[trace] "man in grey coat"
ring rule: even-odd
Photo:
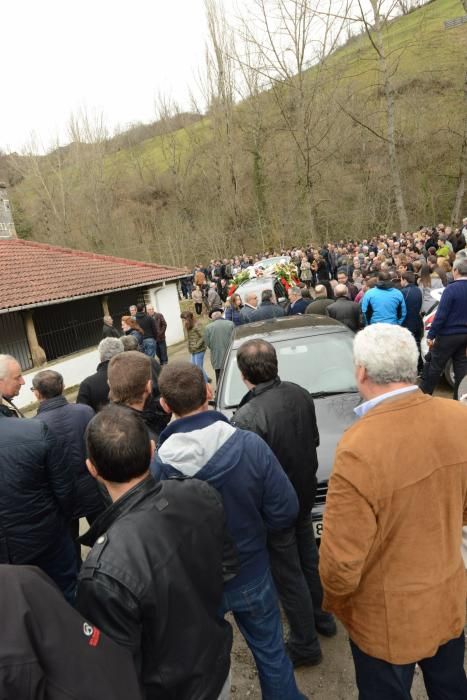
[[[209,314],[212,320],[212,322],[206,326],[204,333],[205,344],[209,347],[211,354],[211,363],[216,375],[216,382],[219,383],[220,372],[226,352],[230,343],[231,337],[235,326],[233,322],[227,320],[222,317],[222,310],[218,308],[214,308]]]
[[[209,288],[207,296],[207,300],[208,306],[211,311],[222,306],[222,302],[217,290],[216,284],[214,282],[210,282]]]

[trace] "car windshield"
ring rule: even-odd
[[[282,380],[294,382],[305,388],[313,394],[323,395],[356,391],[352,352],[353,337],[349,332],[314,335],[292,340],[283,340],[273,343],[277,353],[279,374]],[[224,377],[220,402],[220,408],[237,407],[247,390],[240,376],[236,360],[236,350],[232,350],[230,354]]]

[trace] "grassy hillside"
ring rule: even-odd
[[[292,133],[287,133],[273,95],[267,92],[235,107],[228,130],[215,108],[207,117],[174,131],[170,130],[139,142],[119,137],[118,145],[101,142],[90,148],[77,144],[43,158],[17,160],[10,170],[16,183],[11,193],[19,235],[66,245],[179,264],[243,248],[250,250],[309,240],[309,205],[303,185],[303,171]],[[467,50],[467,24],[446,31],[443,21],[465,14],[460,0],[436,0],[387,24],[383,34],[395,92],[397,140],[406,205],[412,227],[440,219],[449,220],[457,185],[464,116],[467,106],[463,97]],[[356,236],[398,228],[388,171],[384,96],[376,55],[365,32],[338,49],[327,61],[327,70],[332,77],[313,104],[318,128],[326,134],[314,151],[313,182],[313,205],[320,238],[349,235]],[[290,121],[300,124],[292,93],[289,101]],[[310,94],[317,79],[316,66],[307,73]]]

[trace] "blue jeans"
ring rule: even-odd
[[[204,363],[205,351],[202,352],[191,354],[191,363],[199,367],[202,371],[206,382],[208,381],[208,377],[204,369]]]
[[[161,341],[157,341],[157,347],[156,351],[160,364],[163,365],[168,363],[167,346],[166,341],[164,340],[159,340]]]
[[[301,694],[297,687],[291,662],[285,650],[277,596],[270,572],[268,569],[263,575],[235,590],[224,592],[222,604],[222,615],[230,610],[254,657],[258,671],[263,700],[302,700],[306,697]]]
[[[145,338],[147,339],[143,339],[143,350],[144,354],[152,358],[155,357],[156,353],[157,346],[156,341],[154,338]]]
[[[369,656],[361,650],[350,640],[350,644],[355,667],[357,685],[359,690],[359,700],[411,700],[411,689],[415,668],[415,663],[397,665]],[[435,656],[418,661],[423,676],[428,698],[432,700],[465,700],[467,696],[467,680],[464,668],[464,629],[459,637],[439,647]]]

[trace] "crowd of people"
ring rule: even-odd
[[[230,696],[232,625],[225,616],[230,611],[253,656],[264,700],[299,700],[307,697],[297,684],[293,668],[318,665],[324,656],[320,639],[337,635],[336,617],[348,632],[361,700],[408,700],[416,663],[421,668],[429,699],[466,700],[467,680],[464,668],[465,569],[461,551],[462,527],[467,525],[467,410],[463,402],[432,397],[434,370],[425,372],[418,387],[420,354],[416,328],[403,327],[416,296],[422,305],[425,266],[446,285],[430,334],[432,358],[452,353],[459,382],[462,360],[457,348],[467,341],[467,262],[448,229],[439,230],[320,248],[290,251],[303,285],[291,285],[287,310],[277,304],[272,290],[263,291],[261,303],[228,301],[228,268],[216,278],[216,262],[193,294],[194,311],[182,311],[192,362],[168,362],[160,320],[139,304],[122,319],[123,336],[105,319],[98,371],[80,383],[76,404],[66,399],[62,375],[50,368],[35,373],[32,389],[39,406],[35,418],[24,418],[13,403],[25,381],[16,358],[0,354],[0,581],[5,643],[1,645],[0,696],[7,698],[144,698],[148,700],[225,700]],[[310,517],[316,494],[320,428],[311,394],[299,385],[280,379],[275,347],[264,339],[247,340],[235,355],[246,392],[232,420],[209,407],[212,385],[203,368],[204,353],[209,347],[217,379],[234,326],[261,318],[300,313],[325,313],[357,330],[354,343],[355,377],[362,398],[354,425],[340,438],[328,491],[322,539],[318,550]],[[204,329],[198,321],[212,289],[221,298],[210,305],[211,322]],[[288,623],[288,638],[284,637],[280,606]],[[90,529],[80,536],[81,519],[86,518]],[[82,562],[82,544],[91,549]],[[447,260],[441,276],[440,256]]]
[[[295,248],[269,252],[251,257],[245,255],[231,259],[212,260],[208,266],[197,265],[183,287],[184,296],[193,296],[196,314],[200,316],[205,308],[208,315],[221,313],[223,318],[236,325],[278,317],[305,313],[326,315],[343,323],[355,332],[367,325],[378,323],[398,324],[409,329],[416,341],[419,351],[418,369],[423,390],[432,394],[448,361],[452,360],[455,379],[455,396],[462,378],[467,374],[467,284],[451,285],[455,280],[467,278],[466,248],[467,244],[467,217],[458,230],[441,224],[432,228],[423,227],[414,233],[383,235],[368,240],[330,243],[318,248],[310,245],[301,249]],[[260,296],[254,291],[248,291],[243,300],[237,290],[228,295],[237,274],[256,265],[256,274],[265,275],[261,261],[280,256],[289,257],[296,270],[296,280],[287,290],[288,306],[279,305],[273,290],[265,289]],[[438,305],[431,292],[447,288],[428,333],[429,352],[423,357],[421,343],[424,332],[423,318]]]

